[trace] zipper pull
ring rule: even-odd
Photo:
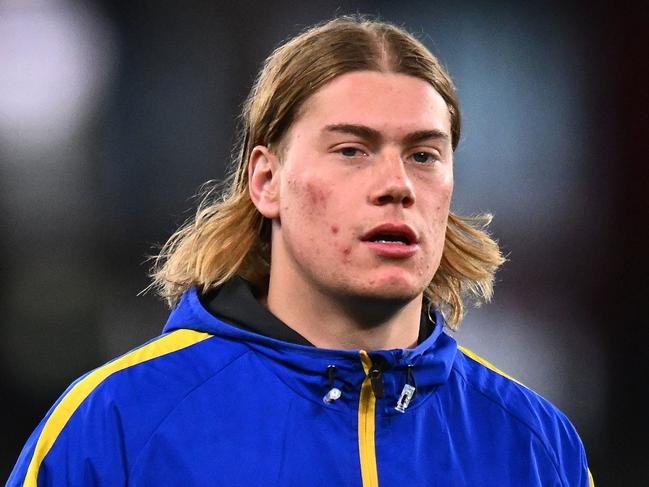
[[[323,402],[326,404],[329,404],[337,400],[341,397],[342,394],[339,388],[333,387],[335,388],[331,388],[323,398]]]
[[[383,398],[384,394],[383,381],[382,372],[381,368],[377,365],[373,365],[369,373],[372,389],[376,398]]]
[[[413,397],[416,389],[412,386],[406,383],[403,388],[395,409],[400,412],[404,413]]]
[[[330,404],[332,402],[337,400],[341,397],[342,393],[339,389],[335,387],[335,383],[336,369],[335,365],[329,365],[327,368],[327,373],[329,381],[329,385],[330,389],[323,398],[323,402],[326,404]]]
[[[409,363],[407,370],[407,379],[406,383],[403,388],[395,409],[400,412],[405,414],[405,411],[414,397],[416,392],[416,384],[413,372],[413,365]]]

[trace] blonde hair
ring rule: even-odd
[[[154,259],[151,286],[173,307],[186,290],[195,285],[201,294],[222,284],[236,275],[244,277],[262,289],[267,288],[270,265],[270,223],[257,211],[248,194],[248,162],[252,149],[257,145],[279,144],[297,117],[305,101],[330,80],[344,73],[362,70],[407,74],[429,82],[446,102],[451,118],[452,148],[456,148],[460,137],[461,127],[459,105],[452,81],[437,59],[415,38],[403,30],[390,24],[358,16],[338,18],[311,28],[277,48],[267,59],[255,82],[242,110],[240,143],[229,174],[223,185],[214,185],[204,195],[194,217],[173,234]],[[456,329],[464,314],[464,298],[473,297],[476,303],[490,300],[493,292],[494,273],[504,261],[497,244],[484,230],[491,220],[490,214],[467,218],[450,213],[448,221],[444,249],[439,268],[425,292],[430,304],[443,312],[449,328]]]

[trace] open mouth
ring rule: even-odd
[[[390,243],[406,245],[410,245],[411,241],[406,235],[392,234],[377,234],[369,239],[368,241],[379,243]]]
[[[391,244],[409,246],[417,243],[417,237],[413,230],[408,226],[404,224],[383,224],[374,228],[361,237],[363,241],[384,244]]]

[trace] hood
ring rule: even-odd
[[[244,344],[260,358],[260,366],[268,368],[297,393],[315,402],[322,403],[323,396],[334,387],[341,391],[341,399],[335,401],[335,408],[343,408],[347,403],[356,410],[362,382],[367,376],[362,359],[365,354],[370,358],[378,380],[372,381],[377,400],[377,413],[400,414],[395,409],[406,384],[415,385],[416,393],[408,408],[414,409],[432,395],[436,389],[447,381],[458,348],[454,339],[444,333],[444,322],[440,313],[435,313],[435,328],[426,339],[414,348],[370,351],[323,349],[274,339],[233,326],[212,315],[201,302],[196,289],[192,288],[186,292],[170,315],[163,332],[167,333],[179,329],[190,329],[208,333],[225,341]]]

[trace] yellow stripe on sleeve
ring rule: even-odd
[[[525,387],[527,387],[517,380],[496,367],[492,364],[465,347],[457,345],[458,347],[464,354],[495,372]]]
[[[74,385],[68,393],[62,399],[51,414],[41,432],[28,468],[24,483],[25,487],[37,486],[38,473],[42,462],[63,429],[73,414],[90,393],[112,374],[141,363],[179,350],[197,343],[210,337],[209,334],[186,329],[181,329],[170,333],[135,350],[93,371]]]
[[[526,386],[520,382],[496,367],[492,364],[468,349],[462,346],[457,347],[466,355],[487,367],[488,368],[501,375],[525,387]],[[589,483],[589,487],[595,487],[594,479],[589,469],[588,471]]]

